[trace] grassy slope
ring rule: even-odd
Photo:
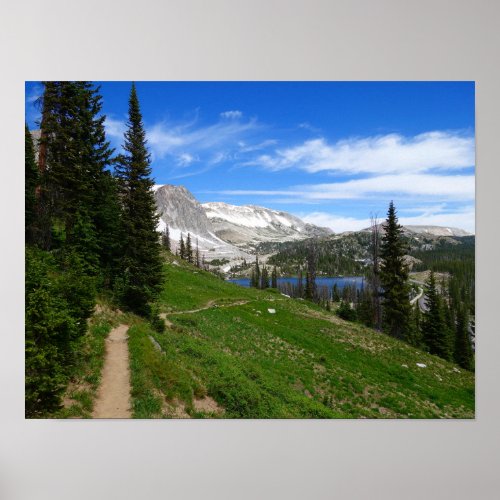
[[[191,416],[213,416],[217,414],[197,410],[196,402],[206,394],[224,409],[220,416],[244,418],[284,418],[317,417],[323,418],[396,417],[428,418],[443,417],[473,418],[474,414],[474,376],[451,364],[361,326],[345,322],[311,304],[286,298],[275,292],[246,289],[222,281],[210,274],[197,270],[183,263],[176,265],[168,263],[166,267],[166,285],[160,300],[160,310],[167,313],[171,324],[163,334],[155,333],[145,323],[138,323],[129,329],[134,409],[134,417],[181,416],[165,410],[180,405]],[[213,307],[193,313],[184,313],[208,304]],[[161,346],[163,353],[154,347],[150,335]],[[428,368],[419,368],[415,363],[425,363]],[[276,309],[275,315],[268,312],[269,308]]]

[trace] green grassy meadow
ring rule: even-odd
[[[344,321],[312,304],[287,298],[273,290],[266,291],[244,288],[223,281],[210,274],[171,258],[165,266],[166,284],[159,303],[160,312],[166,313],[168,327],[163,334],[140,322],[129,329],[129,342],[131,357],[134,416],[139,418],[162,417],[286,418],[474,418],[474,376],[450,363],[420,351],[404,343],[359,325]]]

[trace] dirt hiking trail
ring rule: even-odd
[[[130,381],[129,354],[127,340],[128,325],[122,324],[112,330],[106,340],[106,350],[101,381],[94,407],[93,418],[131,418]]]

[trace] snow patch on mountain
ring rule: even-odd
[[[306,223],[300,219],[288,213],[254,205],[236,206],[221,202],[210,202],[202,205],[208,218],[212,222],[217,236],[241,248],[250,249],[263,242],[276,242],[296,240],[317,236],[326,236],[332,234],[332,231],[326,228],[322,228]]]

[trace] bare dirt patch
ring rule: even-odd
[[[214,413],[219,414],[223,412],[223,408],[219,406],[215,400],[209,396],[206,396],[202,398],[197,398],[193,400],[193,405],[195,410],[199,412],[210,413]]]
[[[162,411],[164,415],[170,418],[181,419],[188,419],[192,417],[187,413],[185,405],[181,400],[175,398],[172,402],[168,402],[165,400]]]
[[[93,413],[93,418],[131,418],[130,382],[129,355],[127,340],[127,335],[128,325],[122,324],[112,330],[106,340],[106,350],[100,388],[99,387]]]

